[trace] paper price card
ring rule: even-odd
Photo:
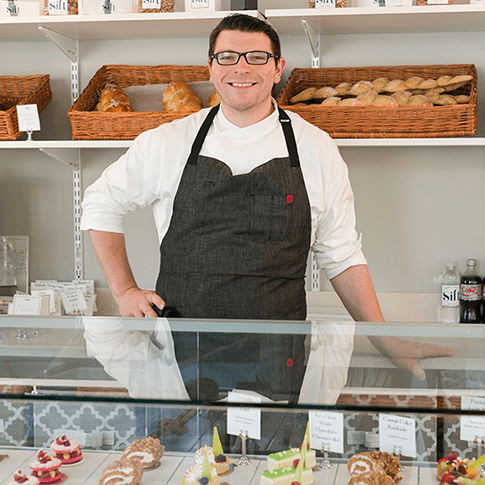
[[[258,408],[249,408],[229,407],[227,411],[227,433],[233,435],[238,436],[241,434],[246,435],[250,438],[257,440],[261,439],[261,410]],[[228,402],[239,403],[261,403],[261,399],[260,397],[240,392],[233,391],[228,394]]]
[[[19,130],[25,132],[31,132],[40,130],[40,122],[38,110],[36,104],[28,104],[26,105],[17,105],[16,107],[18,118]]]
[[[386,452],[409,457],[416,457],[416,423],[414,419],[405,417],[385,414],[379,414],[379,450]]]
[[[80,289],[75,289],[60,293],[62,301],[66,314],[72,314],[87,309],[86,299]]]
[[[28,316],[40,315],[42,300],[42,296],[36,296],[20,295],[16,294],[13,298],[13,314],[18,315],[30,315]]]
[[[485,437],[485,418],[476,416],[461,416],[460,421],[461,421],[460,432],[460,439],[464,441],[473,441],[477,438],[481,442]],[[462,400],[461,405],[463,410],[476,410],[481,411],[485,410],[485,398],[466,396],[462,396]]]
[[[319,450],[323,450],[338,453],[344,453],[344,440],[343,431],[344,427],[343,422],[343,415],[339,413],[319,411],[309,411],[309,422],[310,444],[310,448]]]

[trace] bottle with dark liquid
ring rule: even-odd
[[[460,323],[481,323],[481,311],[480,311],[482,296],[482,279],[478,274],[475,259],[467,259],[467,268],[461,277],[460,286]]]

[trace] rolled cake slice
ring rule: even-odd
[[[141,481],[143,474],[143,466],[141,462],[138,458],[131,458],[129,459],[123,459],[113,462],[106,467],[103,471],[102,477],[99,482],[99,485],[114,485],[118,484],[129,485],[138,485]]]
[[[82,460],[81,444],[77,440],[73,439],[68,439],[65,434],[56,438],[54,442],[50,446],[50,448],[55,455],[55,458],[61,460],[62,464],[71,464],[76,463]]]
[[[122,455],[122,458],[138,458],[141,462],[144,470],[150,470],[156,468],[160,465],[160,460],[164,453],[165,449],[163,445],[161,445],[159,439],[150,437],[147,438],[135,440],[125,449]]]

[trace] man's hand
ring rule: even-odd
[[[418,363],[422,359],[436,357],[450,357],[454,355],[454,350],[450,348],[443,346],[428,344],[423,344],[416,342],[412,342],[401,340],[395,337],[369,337],[370,341],[377,349],[382,354],[388,357],[393,364],[402,369],[409,371],[421,381],[425,380],[425,373]]]
[[[116,298],[121,315],[125,317],[157,317],[158,315],[152,307],[154,305],[161,309],[165,306],[165,303],[159,295],[153,291],[147,290],[143,290],[137,287],[132,287],[127,290]]]

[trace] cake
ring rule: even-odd
[[[224,455],[222,446],[217,429],[217,427],[214,427],[213,436],[213,447],[208,446],[204,446],[198,449],[195,454],[194,460],[196,464],[203,464],[204,454],[206,451],[210,464],[214,464],[217,470],[218,475],[224,475],[229,473],[230,469],[230,459],[228,456]]]
[[[106,467],[103,471],[102,477],[99,482],[99,485],[114,485],[118,484],[129,485],[138,485],[141,481],[143,474],[143,466],[141,462],[138,458],[130,458],[128,459],[123,459],[113,462]]]
[[[354,474],[350,476],[348,481],[348,485],[395,485],[394,480],[390,477],[383,471],[372,471],[367,473]]]
[[[58,483],[64,480],[67,477],[59,471],[59,468],[62,464],[61,460],[51,457],[45,451],[41,450],[37,454],[37,459],[29,464],[29,467],[33,470],[32,475],[38,479],[41,485]]]
[[[454,452],[440,459],[437,466],[438,472],[438,479],[443,483],[457,483],[459,482],[450,481],[461,477],[469,483],[476,483],[480,478],[480,474],[476,469],[471,466],[474,460],[466,458],[461,458]],[[464,481],[462,485],[466,485]]]
[[[164,453],[165,449],[160,443],[159,439],[150,437],[147,438],[135,440],[125,449],[122,455],[122,459],[127,458],[125,459],[136,457],[140,459],[144,470],[148,470],[156,468],[160,465],[160,460]]]
[[[181,476],[181,481],[182,485],[220,485],[220,481],[215,464],[210,464],[207,449],[204,451],[203,464],[195,463],[188,468],[183,476]]]
[[[61,461],[63,465],[76,463],[81,461],[83,457],[81,450],[81,444],[77,440],[73,439],[68,439],[65,434],[56,438],[54,442],[50,446],[50,448],[55,455],[55,457]]]
[[[295,468],[289,465],[283,468],[278,468],[274,470],[269,470],[262,473],[261,476],[260,485],[313,485],[313,470],[310,468],[303,468],[303,460],[299,460],[297,467]]]
[[[309,422],[307,425],[303,442],[300,448],[293,448],[268,455],[267,462],[268,460],[268,470],[272,471],[278,468],[284,468],[288,466],[293,466],[295,469],[298,464],[298,460],[300,460],[302,456],[302,449],[306,448],[306,455],[304,467],[307,468],[312,468],[316,467],[316,451],[309,448]]]
[[[399,460],[393,455],[387,452],[375,451],[371,451],[354,454],[349,460],[347,464],[347,468],[350,474],[349,485],[370,485],[374,483],[378,483],[384,485],[397,483],[402,478],[397,476],[401,468]]]
[[[13,477],[9,482],[8,480],[7,485],[17,485],[21,484],[26,485],[39,485],[39,481],[35,476],[31,476],[29,477],[24,474],[22,474],[21,470],[19,470],[14,473]]]

